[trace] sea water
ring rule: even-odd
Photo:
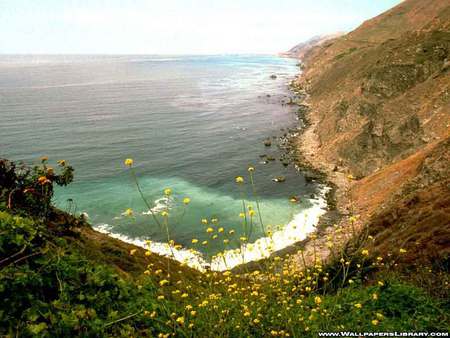
[[[257,259],[302,239],[313,230],[326,206],[323,195],[327,189],[316,183],[307,183],[292,163],[286,167],[280,161],[282,154],[274,139],[270,148],[263,145],[265,139],[283,135],[287,128],[297,126],[295,107],[281,104],[291,95],[287,85],[299,72],[296,60],[271,56],[249,55],[189,56],[0,56],[0,157],[38,164],[40,156],[48,156],[51,164],[62,158],[75,168],[75,181],[67,187],[57,189],[53,202],[59,207],[70,212],[85,213],[93,226],[116,237],[144,246],[151,240],[151,250],[189,260],[191,265],[208,265],[210,255],[226,249],[229,263],[216,259],[212,264],[215,269],[222,270],[243,262]],[[169,210],[169,239],[192,251],[170,249],[167,245],[167,229],[155,223],[152,212],[164,223],[161,210]],[[247,213],[249,207],[257,212],[258,200],[264,228],[272,230],[273,239],[265,238],[258,213],[252,217]],[[259,244],[246,249],[244,254],[232,250],[241,247],[240,237],[248,235],[250,226],[252,230],[247,242]],[[137,191],[134,174],[152,211],[148,209]],[[122,162],[127,158],[134,158],[133,173]],[[254,167],[254,189],[250,184],[248,166]],[[235,176],[244,176],[244,185],[236,184]],[[272,180],[283,175],[287,180],[281,184]],[[173,191],[167,199],[163,191],[167,187]],[[298,196],[299,204],[289,202],[291,196]],[[134,211],[132,217],[123,213],[128,207]],[[273,156],[276,161],[266,161],[261,155]],[[246,218],[239,217],[245,204]],[[182,202],[186,196],[192,201],[187,205]],[[207,233],[207,227],[213,227],[214,233]],[[197,244],[192,243],[192,238],[199,239]]]

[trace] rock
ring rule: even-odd
[[[270,139],[266,139],[264,142],[264,144],[266,147],[270,147],[272,144],[271,140]]]
[[[300,198],[297,196],[291,196],[289,200],[290,200],[290,202],[294,203],[298,203],[300,202]]]
[[[274,74],[273,74],[269,77],[274,80],[275,79],[277,79],[277,76]]]

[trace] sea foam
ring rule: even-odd
[[[175,248],[167,243],[155,242],[148,239],[142,239],[134,238],[118,233],[112,232],[112,226],[108,224],[100,224],[95,226],[96,230],[123,241],[149,250],[154,253],[174,259],[191,267],[203,271],[208,270],[219,271],[223,271],[231,269],[239,265],[266,258],[276,252],[286,248],[306,238],[308,234],[314,232],[321,216],[326,213],[327,205],[325,195],[331,188],[324,186],[320,186],[318,190],[318,198],[310,200],[311,206],[296,214],[292,220],[283,228],[272,233],[270,237],[262,237],[251,243],[243,244],[240,248],[227,250],[215,256],[210,260],[197,250],[184,248],[180,249]],[[161,204],[166,205],[167,201],[157,200]]]

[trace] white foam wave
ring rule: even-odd
[[[142,212],[142,215],[150,215],[153,213],[158,213],[169,208],[170,206],[171,199],[168,197],[163,197],[154,201],[155,205],[151,210]]]
[[[190,249],[177,249],[167,243],[156,242],[148,240],[132,238],[118,233],[111,232],[113,227],[108,224],[100,224],[94,227],[99,232],[107,234],[112,237],[120,240],[149,250],[160,255],[172,258],[193,268],[204,271],[208,265],[200,252]]]
[[[318,194],[318,198],[310,200],[312,206],[295,215],[293,219],[283,228],[275,232],[269,237],[263,237],[258,239],[254,242],[245,244],[240,248],[227,250],[217,255],[209,263],[202,253],[193,249],[175,248],[167,243],[154,242],[148,240],[131,238],[125,235],[112,232],[113,227],[107,224],[102,224],[95,226],[96,230],[126,242],[148,249],[152,252],[168,257],[172,258],[193,268],[203,271],[210,269],[214,271],[224,271],[245,263],[258,260],[269,257],[273,253],[283,249],[305,239],[307,235],[315,231],[320,216],[326,213],[326,209],[327,205],[325,197],[330,188],[323,185]],[[166,208],[168,201],[158,200]]]

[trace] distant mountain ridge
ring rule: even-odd
[[[345,34],[345,33],[341,32],[336,33],[324,35],[317,35],[309,39],[304,42],[298,44],[292,48],[288,51],[280,54],[282,56],[290,57],[303,58],[306,52],[313,47],[318,46],[331,39],[336,38]]]

